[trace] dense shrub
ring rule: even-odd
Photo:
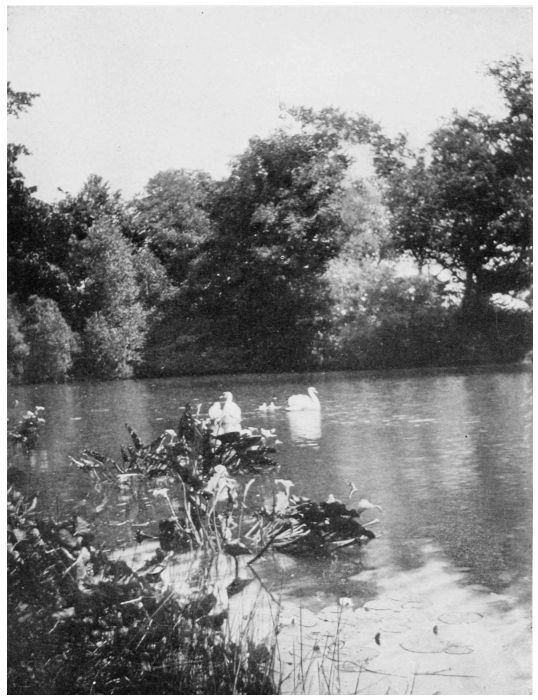
[[[444,301],[442,284],[422,276],[398,277],[391,265],[384,263],[377,265],[371,263],[358,266],[354,261],[336,260],[327,273],[333,299],[331,332],[326,340],[325,355],[335,367],[363,368],[376,367],[418,366],[434,362],[442,342],[443,331],[449,311]]]
[[[68,376],[73,363],[73,354],[77,348],[76,336],[71,330],[62,315],[56,302],[50,299],[33,296],[29,300],[29,305],[26,310],[23,327],[25,340],[29,348],[28,354],[24,361],[24,379],[29,382],[46,381],[64,381]]]
[[[141,306],[137,304],[127,309],[116,309],[114,313],[95,312],[88,320],[82,336],[82,357],[78,365],[79,372],[87,376],[104,379],[127,378],[133,375],[135,366],[140,362],[144,337],[141,332],[141,320],[146,316]]]
[[[465,364],[476,364],[519,361],[532,346],[531,317],[527,312],[489,307],[478,317],[465,316],[438,280],[424,275],[398,276],[391,265],[384,263],[379,265],[367,264],[360,266],[353,262],[337,260],[331,266],[327,274],[333,300],[331,332],[325,337],[322,351],[325,359],[325,367],[359,369]]]

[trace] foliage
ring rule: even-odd
[[[87,319],[84,330],[81,336],[82,345],[81,349],[82,354],[78,364],[78,372],[84,375],[102,379],[127,378],[132,376],[135,368],[140,363],[143,338],[140,319],[145,318],[141,306],[137,305],[127,309],[117,309],[112,313],[95,312]]]
[[[181,284],[186,278],[189,265],[197,253],[200,246],[210,235],[212,226],[209,215],[210,200],[213,186],[210,176],[200,171],[169,170],[160,172],[151,179],[146,186],[144,195],[135,198],[131,204],[133,210],[131,236],[136,243],[144,243],[161,263],[174,284]]]
[[[239,499],[238,486],[221,461],[231,466],[253,461],[246,455],[249,448],[263,457],[266,435],[259,433],[225,446],[224,453],[201,421],[187,408],[176,431],[168,430],[147,446],[130,427],[132,446],[123,450],[123,468],[92,450],[86,450],[82,460],[71,460],[81,469],[113,488],[115,479],[125,487],[137,474],[156,481],[163,470],[179,479],[185,494],[183,515],[176,510],[166,488],[152,488],[153,496],[167,499],[173,516],[159,523],[159,545],[154,556],[135,572],[124,561],[111,559],[95,545],[94,527],[77,513],[62,521],[38,516],[36,496],[29,504],[13,485],[8,489],[8,687],[10,693],[87,694],[276,694],[280,688],[275,669],[276,647],[252,643],[248,630],[235,639],[226,630],[228,609],[220,610],[206,568],[191,586],[176,591],[166,587],[160,575],[174,551],[198,546],[209,555],[215,547],[233,558],[250,551],[237,539],[230,540],[232,529],[250,529],[252,547],[258,549],[257,558],[270,546],[297,553],[330,551],[374,536],[355,520],[362,510],[376,506],[360,500],[355,512],[332,498],[321,504],[288,495],[292,482],[276,479],[287,491],[278,493],[272,509],[262,508],[253,526],[252,516],[244,512],[251,479]],[[238,578],[237,567],[235,578],[227,587],[228,597],[238,594],[248,581]],[[40,408],[28,413],[18,427],[34,425],[38,430]],[[138,529],[136,539],[141,543],[147,536]]]
[[[389,213],[382,200],[382,193],[378,185],[370,180],[356,180],[345,190],[342,202],[341,214],[343,223],[348,232],[338,257],[359,262],[365,260],[380,260],[393,256],[393,243],[390,231]]]
[[[93,225],[100,219],[106,218],[113,221],[116,226],[127,228],[128,224],[128,219],[120,191],[111,191],[110,185],[100,176],[92,174],[85,181],[80,191],[75,196],[64,192],[64,198],[57,204],[57,210],[66,222],[72,236],[79,240],[85,238]]]
[[[413,154],[404,135],[389,139],[378,124],[363,114],[348,116],[333,106],[318,111],[300,106],[286,110],[300,125],[300,132],[278,131],[265,138],[253,137],[244,153],[235,159],[230,176],[218,183],[202,172],[179,169],[160,172],[150,179],[143,193],[127,203],[101,176],[91,175],[76,195],[66,193],[55,206],[41,202],[18,168],[18,157],[28,153],[24,145],[8,144],[7,230],[8,292],[15,302],[8,307],[8,361],[11,380],[21,377],[30,348],[15,307],[36,296],[54,301],[66,322],[82,342],[74,373],[95,378],[225,372],[317,369],[324,367],[398,366],[517,357],[528,344],[528,317],[489,306],[501,293],[523,298],[531,284],[532,82],[520,59],[514,58],[489,67],[507,105],[507,115],[496,119],[475,111],[465,115],[454,114],[432,136],[429,148]],[[452,305],[450,295],[431,281],[404,280],[371,263],[412,255],[420,273],[427,264],[446,269],[463,290],[462,317]],[[378,178],[350,180],[351,146],[369,147]],[[14,91],[8,83],[8,116],[18,119],[38,95]],[[31,359],[28,379],[46,381],[51,375]],[[509,336],[499,337],[501,327]]]
[[[236,160],[230,177],[223,184],[216,198],[213,214],[218,226],[216,233],[203,247],[189,278],[191,298],[195,309],[209,321],[212,336],[221,338],[225,345],[240,346],[250,366],[267,369],[278,367],[298,368],[310,359],[313,341],[323,320],[324,298],[318,277],[328,262],[338,251],[343,241],[344,231],[339,209],[343,179],[349,161],[338,150],[337,141],[323,135],[289,134],[281,131],[266,139],[253,138],[246,152]]]
[[[70,255],[73,279],[76,284],[75,307],[77,311],[76,327],[81,329],[82,352],[77,371],[87,375],[108,378],[131,376],[140,359],[145,337],[147,312],[140,301],[140,291],[137,281],[133,247],[123,236],[113,220],[104,218],[97,221],[91,228],[84,239],[73,243]]]
[[[139,292],[136,282],[136,274],[133,261],[133,248],[124,238],[112,219],[104,218],[99,220],[92,226],[84,240],[73,242],[71,249],[70,258],[73,280],[77,283],[79,296],[77,307],[80,315],[85,318],[98,311],[106,311],[119,308],[127,308],[138,301]]]
[[[331,332],[324,339],[323,355],[327,358],[326,368],[339,368],[360,369],[491,363],[520,361],[532,346],[531,317],[527,312],[504,310],[491,306],[478,318],[469,319],[456,305],[456,301],[436,278],[422,274],[399,276],[390,263],[356,265],[353,261],[338,259],[332,263],[326,276],[331,290],[332,314]]]
[[[384,181],[386,202],[391,214],[391,226],[396,249],[413,255],[420,267],[427,262],[437,262],[464,284],[463,308],[467,314],[481,313],[494,293],[519,293],[530,285],[532,165],[532,78],[518,57],[494,64],[487,71],[495,79],[509,110],[504,118],[496,119],[475,111],[464,116],[456,114],[433,134],[429,151],[412,153],[403,134],[392,140],[384,135],[379,125],[364,115],[348,117],[337,109],[329,108],[317,112],[303,108],[293,108],[290,112],[307,127],[337,135],[341,140],[356,144],[371,144],[377,175]]]
[[[160,309],[172,296],[174,288],[169,278],[163,265],[159,261],[155,254],[154,255],[146,244],[133,251],[132,258],[136,280],[139,292],[139,298],[144,307],[149,310],[153,310]]]
[[[26,111],[31,106],[34,99],[40,95],[36,93],[20,92],[13,90],[9,81],[7,82],[7,112],[8,116],[14,116],[18,118],[22,112]]]
[[[24,336],[30,352],[24,362],[24,378],[29,382],[46,381],[64,381],[68,376],[73,363],[73,355],[77,349],[77,342],[76,338],[63,317],[57,305],[53,300],[32,296],[29,300],[24,319]]]
[[[43,416],[44,411],[44,407],[37,405],[33,411],[26,411],[16,425],[12,428],[8,428],[8,441],[13,444],[19,444],[26,450],[33,449],[37,443],[42,425],[46,422]]]
[[[22,315],[17,306],[14,296],[8,296],[7,305],[7,358],[8,378],[11,380],[17,380],[22,378],[24,367],[24,361],[29,353],[29,348],[24,338],[24,334],[22,328]]]
[[[508,106],[508,115],[497,120],[475,111],[464,116],[456,114],[432,136],[430,159],[424,153],[416,156],[408,151],[404,138],[388,150],[386,138],[375,138],[377,171],[387,182],[387,200],[393,216],[394,232],[400,248],[413,253],[420,262],[436,261],[464,283],[463,305],[467,312],[482,311],[493,293],[516,293],[529,287],[532,237],[532,80],[530,72],[524,70],[518,58],[491,66],[489,72],[495,78]]]
[[[273,490],[272,499],[261,506],[247,501],[247,495],[256,478],[249,480],[240,497],[240,483],[234,479],[239,475],[265,475],[281,467],[268,455],[274,452],[275,432],[250,428],[238,437],[215,436],[209,423],[194,417],[188,404],[176,431],[168,429],[148,445],[144,445],[135,431],[127,425],[133,445],[122,449],[122,465],[94,450],[85,450],[80,459],[70,458],[73,464],[99,482],[126,483],[138,474],[152,480],[167,477],[177,480],[180,487],[180,508],[173,508],[169,492],[170,479],[166,487],[152,490],[167,499],[173,517],[159,523],[159,541],[164,550],[185,551],[199,546],[233,554],[256,552],[255,560],[270,547],[308,556],[316,556],[365,542],[376,536],[358,521],[360,513],[330,496],[326,502],[316,503],[308,498],[291,495],[292,481],[274,479],[275,487],[282,486],[285,490]]]
[[[359,267],[353,262],[338,260],[331,267],[328,273],[333,301],[333,334],[328,340],[333,352],[327,352],[328,357],[335,357],[346,366],[353,368],[423,366],[436,361],[441,355],[441,350],[445,337],[445,326],[449,311],[446,307],[442,284],[433,279],[420,275],[401,277],[396,274],[392,265],[386,263],[378,265],[364,263]]]
[[[276,690],[273,680],[273,656],[267,648],[248,641],[232,642],[218,627],[209,613],[215,598],[205,590],[194,592],[188,601],[183,601],[166,590],[149,575],[136,575],[125,563],[111,561],[94,546],[91,526],[80,517],[61,523],[35,517],[35,501],[29,505],[13,486],[8,490],[8,597],[7,614],[9,633],[7,691],[18,694],[155,694],[272,694]]]
[[[17,167],[18,156],[30,154],[24,145],[9,143],[7,150],[7,227],[8,289],[9,293],[16,293],[22,302],[26,302],[28,297],[35,294],[61,300],[66,292],[66,278],[63,268],[67,247],[68,232],[61,217],[57,216],[50,206],[35,197],[36,187],[27,187],[22,174]],[[7,106],[8,116],[18,117],[30,107],[37,94],[14,91],[8,82],[7,93]]]

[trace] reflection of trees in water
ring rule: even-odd
[[[518,581],[524,575],[531,575],[532,525],[532,464],[530,440],[529,398],[531,394],[532,377],[530,373],[509,374],[497,373],[465,377],[465,396],[471,413],[480,418],[479,428],[469,433],[476,456],[475,469],[478,483],[478,487],[472,497],[478,518],[481,547],[477,553],[481,565],[492,578],[500,585]]]
[[[406,422],[388,439],[397,458],[392,468],[399,473],[399,503],[413,504],[408,513],[406,528],[411,543],[423,536],[431,538],[440,545],[456,566],[467,569],[470,580],[498,590],[521,578],[530,567],[530,447],[525,445],[527,427],[525,423],[525,376],[500,373],[486,373],[437,378],[426,387],[422,402],[416,408],[426,407],[432,422]],[[394,549],[393,556],[400,560],[403,556]]]
[[[383,506],[382,528],[386,538],[375,547],[381,558],[403,569],[420,567],[424,556],[420,547],[421,541],[432,540],[440,546],[455,566],[468,568],[470,579],[497,588],[523,576],[530,563],[530,451],[528,425],[530,376],[488,372],[460,376],[448,375],[377,382],[377,392],[369,396],[370,423],[360,423],[354,435],[335,426],[331,439],[335,469],[342,465],[359,487],[367,489]]]
[[[290,411],[286,412],[289,422],[290,432],[292,441],[299,444],[306,443],[311,443],[318,444],[321,437],[321,416],[319,411],[308,411]]]

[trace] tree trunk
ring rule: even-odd
[[[461,307],[463,315],[467,317],[477,317],[484,313],[488,306],[490,296],[482,283],[480,274],[468,269],[466,273],[464,292]]]

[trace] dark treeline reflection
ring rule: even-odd
[[[391,140],[367,115],[347,115],[332,107],[318,112],[300,107],[285,110],[297,127],[251,139],[245,152],[234,158],[229,177],[217,181],[206,173],[178,168],[157,173],[139,195],[127,200],[98,175],[90,175],[78,193],[65,193],[54,205],[41,201],[19,169],[19,155],[28,153],[23,145],[8,145],[8,366],[11,380],[32,382],[87,378],[105,379],[247,371],[257,372],[402,367],[518,361],[532,347],[528,304],[531,279],[532,202],[532,77],[517,58],[491,65],[488,71],[505,101],[505,115],[498,119],[476,112],[452,116],[431,136],[429,157],[411,151],[404,135]],[[376,176],[352,180],[350,151],[358,144],[368,145]],[[8,83],[8,115],[21,118],[40,95],[17,92]]]

